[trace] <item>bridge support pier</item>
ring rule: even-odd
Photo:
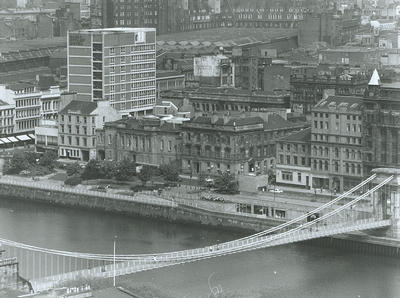
[[[372,173],[378,174],[374,181],[375,184],[377,184],[393,175],[393,179],[386,185],[373,194],[373,198],[372,202],[374,215],[378,218],[385,219],[391,218],[392,224],[386,232],[386,236],[391,238],[400,239],[400,169],[388,168],[380,168],[372,170]]]

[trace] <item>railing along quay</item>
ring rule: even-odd
[[[97,191],[89,190],[81,188],[75,188],[68,186],[61,186],[41,183],[35,182],[22,181],[18,181],[11,179],[2,177],[0,180],[0,184],[31,188],[48,191],[53,191],[96,197],[100,197],[115,200],[128,201],[141,203],[155,205],[173,207],[177,207],[178,205],[172,201],[166,200],[162,198],[150,197],[143,197],[139,193],[132,196],[110,193],[101,192]]]

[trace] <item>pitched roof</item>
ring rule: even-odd
[[[287,120],[286,120],[279,115],[277,114],[272,114],[268,116],[268,121],[266,122],[265,129],[268,130],[272,130],[281,129],[299,126],[299,124],[298,123],[294,123]]]
[[[363,99],[361,97],[353,96],[330,96],[326,99],[323,99],[316,104],[313,109],[319,109],[340,108],[355,111],[361,111],[360,109],[362,106]]]
[[[381,83],[380,78],[380,77],[377,70],[375,69],[372,75],[368,85],[371,86],[380,86]]]
[[[97,107],[97,103],[93,102],[76,100],[73,100],[58,113],[62,114],[66,114],[70,112],[78,112],[81,114],[88,115],[94,111]]]
[[[311,140],[311,128],[307,128],[300,131],[296,132],[295,132],[279,139],[279,141],[288,142],[307,142]]]
[[[200,116],[193,119],[191,123],[207,124],[211,125],[212,124],[219,126],[236,126],[234,127],[241,126],[259,124],[264,123],[263,119],[262,118],[257,116],[255,117],[248,117],[244,118],[238,117],[229,117],[228,121],[226,122],[225,123],[223,117],[219,117],[215,122],[212,121],[212,117]]]

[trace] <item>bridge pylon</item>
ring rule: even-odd
[[[400,169],[392,168],[378,168],[371,171],[377,175],[377,176],[372,183],[377,184],[391,176],[394,178],[386,185],[373,194],[372,200],[373,208],[374,215],[378,218],[385,219],[391,219],[392,225],[386,230],[386,236],[391,238],[400,239]]]

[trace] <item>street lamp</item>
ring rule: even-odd
[[[116,242],[117,236],[114,236],[113,247],[113,285],[115,288],[116,284]]]

